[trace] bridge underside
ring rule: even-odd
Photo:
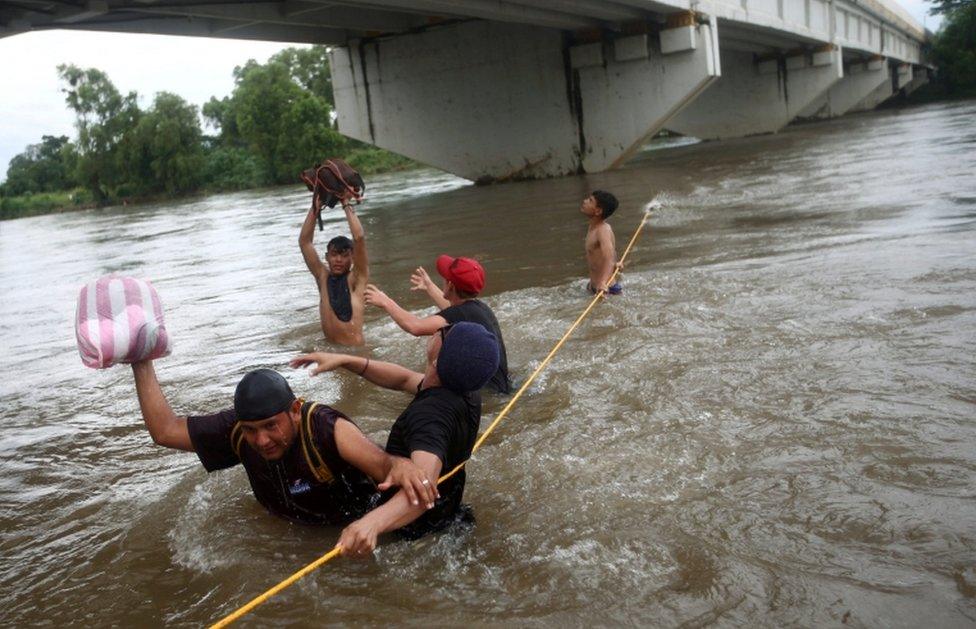
[[[385,41],[365,41],[332,52],[332,70],[341,132],[406,155],[477,181],[543,177],[604,170],[620,163],[719,75],[712,28],[708,23],[685,28],[681,52],[662,51],[656,39],[642,33],[617,40],[615,47],[599,41],[578,46],[558,31],[538,27],[474,21]]]
[[[495,181],[600,171],[620,165],[662,128],[706,139],[776,132],[796,118],[823,118],[871,108],[897,93],[912,91],[927,79],[927,69],[918,65],[918,30],[884,0],[701,0],[692,13],[687,0],[297,0],[196,2],[192,0],[20,0],[0,3],[0,37],[31,30],[68,29],[135,32],[329,44],[340,132],[477,181]]]
[[[722,21],[688,13],[635,33],[590,39],[542,27],[473,21],[445,25],[398,37],[362,39],[334,49],[331,55],[339,128],[344,133],[476,181],[486,182],[551,177],[574,173],[597,172],[619,166],[656,133],[664,129],[707,140],[776,132],[799,117],[822,118],[876,106],[902,89],[912,88],[911,76],[899,83],[894,68],[911,70],[911,64],[890,63],[887,58],[816,41],[778,40],[772,33],[751,41],[739,30],[728,28],[734,36],[725,39]]]
[[[591,29],[619,30],[621,24],[645,21],[657,14],[675,11],[675,0],[615,0],[347,0],[338,2],[326,0],[36,0],[15,0],[0,3],[0,37],[35,30],[58,29],[95,30],[341,45],[360,38],[408,33],[434,25],[473,19],[514,24],[524,24],[568,31]],[[687,0],[677,0],[677,8],[687,8]]]

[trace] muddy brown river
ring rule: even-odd
[[[431,170],[372,177],[361,213],[368,237],[373,281],[410,309],[434,311],[409,285],[410,270],[442,253],[478,256],[489,272],[485,298],[499,317],[515,382],[524,380],[586,305],[580,199],[593,188],[611,189],[623,203],[611,221],[622,249],[651,198],[662,200],[624,269],[624,295],[600,304],[470,463],[466,496],[478,520],[472,529],[380,546],[373,561],[334,560],[254,612],[243,626],[732,626],[973,627],[976,613],[976,101],[877,112],[791,128],[776,135],[647,151],[619,172],[483,188]],[[110,271],[150,278],[161,294],[175,351],[155,367],[177,413],[203,412],[226,406],[242,373],[261,366],[282,369],[298,394],[332,404],[351,416],[380,444],[408,399],[342,373],[312,378],[285,365],[296,353],[323,347],[313,283],[296,244],[309,195],[296,187],[137,207],[89,211],[0,222],[0,626],[197,626],[215,621],[333,547],[339,530],[289,524],[262,511],[239,468],[207,476],[194,455],[154,447],[140,417],[129,368],[95,371],[82,367],[72,335],[75,300],[82,284]],[[371,355],[421,368],[425,345],[370,308],[365,333]],[[317,244],[347,230],[339,212],[332,212]],[[485,419],[494,417],[506,398],[486,396]]]

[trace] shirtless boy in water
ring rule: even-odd
[[[613,194],[598,189],[583,200],[580,210],[590,220],[585,241],[585,252],[589,270],[588,290],[594,294],[602,290],[609,294],[616,295],[622,293],[620,283],[608,284],[617,263],[613,230],[606,220],[618,208],[618,201]]]
[[[350,202],[351,195],[339,197],[350,228],[352,240],[344,236],[334,237],[327,245],[324,265],[313,245],[314,230],[320,203],[315,199],[302,227],[299,239],[300,248],[307,267],[315,278],[320,294],[319,312],[322,329],[328,340],[341,345],[363,345],[364,292],[369,278],[368,260],[364,230]]]

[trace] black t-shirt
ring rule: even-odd
[[[509,393],[511,388],[507,366],[507,356],[503,339],[497,320],[491,309],[481,301],[474,299],[469,299],[460,304],[451,306],[437,313],[451,324],[463,321],[478,323],[494,334],[498,342],[500,358],[498,369],[485,387],[500,393]]]
[[[340,525],[349,523],[365,514],[375,497],[376,488],[372,480],[340,457],[334,439],[334,429],[337,419],[346,417],[328,406],[320,405],[312,413],[311,440],[332,478],[324,481],[317,480],[302,450],[302,438],[298,436],[280,460],[268,461],[250,447],[235,428],[237,422],[233,408],[211,415],[189,417],[187,425],[192,444],[203,466],[209,472],[243,464],[255,497],[270,512],[290,520],[306,523]]]
[[[481,406],[480,394],[476,392],[462,395],[442,387],[434,387],[420,391],[393,424],[386,446],[388,454],[409,457],[413,451],[424,450],[441,458],[443,475],[468,458],[476,440],[480,422]],[[466,473],[463,468],[439,487],[441,498],[437,500],[435,507],[399,531],[402,535],[412,538],[443,528],[453,522],[461,503]]]

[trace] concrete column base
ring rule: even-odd
[[[887,60],[882,58],[850,64],[843,78],[801,112],[798,118],[805,119],[824,119],[844,115],[870,94],[890,80],[891,75]]]
[[[929,82],[929,74],[928,69],[923,66],[913,69],[913,79],[902,89],[907,96]]]
[[[895,71],[895,90],[900,90],[908,86],[913,81],[914,73],[912,64],[908,63],[897,64]]]
[[[483,177],[555,176],[578,171],[580,162],[575,143],[578,134],[571,93],[567,85],[568,61],[563,52],[567,46],[560,31],[531,26],[475,21],[434,28],[423,32],[384,39],[354,42],[349,48],[332,48],[330,59],[340,132],[475,181]]]
[[[568,35],[548,28],[486,21],[474,21],[443,25],[418,33],[354,43],[346,48],[334,48],[330,54],[339,130],[343,133],[472,180],[483,182],[550,177],[574,173],[601,171],[618,165],[646,139],[662,128],[666,120],[703,90],[719,72],[714,26],[693,24],[671,34],[664,54],[657,33],[618,38],[614,41],[574,44]]]
[[[886,73],[885,80],[878,85],[875,89],[870,92],[851,109],[850,112],[859,112],[872,110],[893,96],[896,92],[897,70],[890,61],[886,59],[885,62]]]
[[[574,69],[574,81],[580,98],[582,162],[584,172],[597,172],[619,166],[684,108],[689,106],[719,77],[720,70],[715,26],[711,24],[688,25],[662,31],[659,36],[637,36],[647,40],[638,58],[621,60],[621,53],[628,38],[615,40],[613,50],[605,49],[605,63]]]
[[[834,49],[777,59],[757,61],[753,53],[721,50],[722,77],[696,100],[665,125],[670,130],[704,139],[716,139],[777,132],[843,77],[843,70],[840,49]]]

